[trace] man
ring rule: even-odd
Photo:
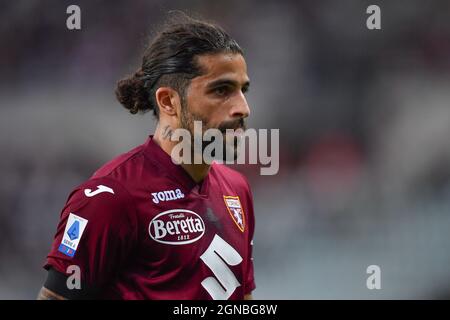
[[[218,26],[189,18],[182,22],[172,23],[159,33],[144,53],[142,66],[133,76],[119,81],[116,91],[117,99],[133,114],[152,110],[158,121],[154,135],[149,137],[146,143],[114,159],[95,172],[89,180],[79,186],[71,193],[63,210],[51,250],[44,267],[48,270],[48,277],[39,294],[39,299],[248,299],[255,288],[252,257],[252,241],[254,230],[254,219],[252,197],[248,183],[242,175],[223,165],[216,163],[174,163],[172,153],[178,142],[172,139],[178,129],[186,129],[194,136],[194,121],[201,121],[204,129],[216,128],[224,133],[228,129],[244,129],[244,121],[250,111],[244,94],[250,85],[241,48]],[[78,279],[80,283],[74,287],[67,284]],[[80,277],[75,279],[77,269]]]

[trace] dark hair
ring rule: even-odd
[[[165,25],[164,29],[160,31],[144,52],[141,68],[132,75],[119,81],[115,91],[118,101],[133,114],[153,110],[154,115],[159,118],[158,108],[155,99],[155,91],[162,86],[169,86],[178,91],[183,102],[185,98],[186,89],[191,79],[202,74],[195,58],[200,55],[227,52],[243,54],[242,48],[221,28],[217,25],[194,19],[184,15],[182,21],[171,22]]]

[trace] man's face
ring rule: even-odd
[[[225,129],[245,129],[245,124],[244,119],[249,116],[250,110],[244,94],[248,90],[249,82],[245,60],[242,55],[231,53],[219,53],[217,54],[205,55],[199,56],[197,62],[203,70],[203,74],[192,79],[186,91],[186,103],[181,112],[180,127],[189,130],[193,135],[194,121],[202,121],[203,132],[210,128],[215,128],[223,131],[224,145],[224,149],[231,147],[236,150],[236,143],[234,138],[226,140]]]

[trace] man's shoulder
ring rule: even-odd
[[[131,201],[132,195],[131,181],[136,181],[135,177],[142,169],[144,165],[143,152],[143,145],[140,145],[127,152],[117,156],[103,165],[89,178],[74,188],[69,197],[68,203],[84,203],[88,201],[92,203],[96,203],[104,205],[109,204],[113,206],[123,203]]]
[[[139,167],[143,165],[143,155],[144,145],[140,145],[132,149],[115,157],[101,166],[100,168],[95,171],[91,178],[92,179],[98,179],[102,178],[107,177],[118,180],[122,180],[126,179],[128,175],[136,171],[136,167]]]
[[[68,198],[66,205],[70,207],[74,210],[77,210],[82,208],[91,207],[97,209],[103,209],[107,208],[117,210],[122,210],[123,208],[132,204],[131,196],[126,188],[117,180],[108,176],[103,176],[101,177],[93,178],[93,177],[81,183],[73,189]]]

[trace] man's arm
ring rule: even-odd
[[[38,295],[37,300],[67,300],[67,299],[63,297],[44,287],[42,287]]]
[[[250,294],[246,294],[244,297],[244,300],[253,300],[253,297],[251,293]]]
[[[114,274],[126,263],[126,259],[137,242],[138,234],[136,229],[137,221],[134,203],[126,190],[115,180],[107,178],[91,179],[77,187],[71,194],[63,209],[54,239],[44,267],[48,271],[47,278],[39,294],[38,299],[64,299],[73,300],[98,298],[104,285],[109,282]],[[73,276],[71,281],[76,279],[77,287],[68,286],[68,276]],[[69,272],[69,267],[77,266]],[[70,238],[75,236],[75,240]]]

